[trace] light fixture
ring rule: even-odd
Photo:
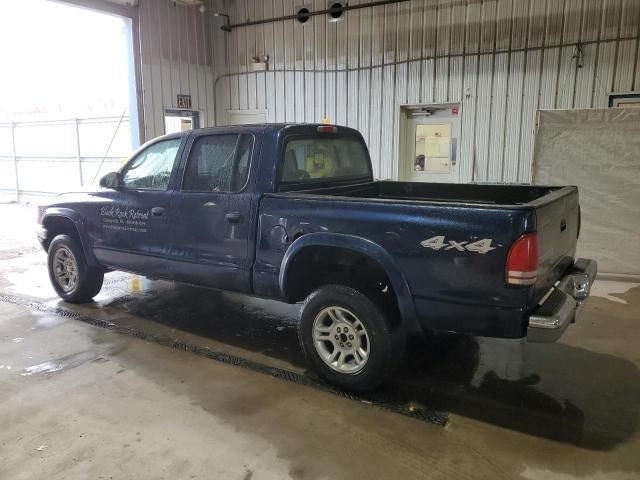
[[[262,56],[255,56],[251,57],[252,63],[251,62],[251,67],[253,71],[266,71],[268,68],[269,55],[264,55]]]
[[[299,23],[303,25],[307,23],[311,19],[311,15],[310,15],[312,8],[310,5],[300,5],[295,7],[295,11],[296,19]]]
[[[223,30],[229,32],[231,31],[230,24],[230,19],[229,15],[222,13],[218,12],[214,12],[213,15],[215,17],[223,17],[225,20],[225,22],[221,28]]]
[[[329,0],[328,5],[328,22],[336,22],[340,21],[344,18],[343,14],[345,11],[345,6],[340,2],[336,2]]]

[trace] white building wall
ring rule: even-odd
[[[148,140],[165,133],[164,124],[164,110],[177,108],[177,94],[192,95],[192,109],[199,111],[201,126],[210,126],[214,124],[214,63],[218,57],[224,57],[220,41],[212,41],[220,30],[213,28],[212,10],[207,8],[203,14],[197,8],[180,6],[168,0],[140,0],[138,4],[140,36],[140,55],[142,79],[142,92],[144,108],[144,138]]]
[[[328,23],[326,15],[313,17],[304,25],[292,20],[238,28],[228,33],[219,30],[224,18],[212,16],[214,12],[228,12],[232,23],[294,14],[297,6],[305,5],[314,10],[327,9],[328,0],[207,0],[204,14],[197,7],[185,7],[166,0],[140,0],[139,4],[145,135],[147,139],[164,133],[163,109],[176,107],[177,93],[192,95],[194,109],[201,111],[201,127],[229,123],[229,112],[265,111],[269,122],[316,122],[322,119],[360,129],[369,145],[377,178],[393,178],[399,147],[399,109],[402,104],[461,103],[460,181],[529,182],[535,114],[537,109],[606,107],[611,91],[640,91],[640,0],[418,0],[345,12],[343,21]],[[252,57],[269,55],[269,71],[252,72]],[[350,6],[370,0],[350,0]]]
[[[224,42],[225,52],[216,58],[216,98],[217,123],[225,123],[227,111],[267,110],[268,122],[316,122],[323,118],[361,130],[371,150],[377,178],[394,177],[394,160],[398,151],[398,117],[401,104],[461,103],[462,126],[461,149],[461,181],[529,182],[535,114],[536,109],[605,107],[610,91],[640,91],[640,0],[413,0],[408,2],[345,12],[344,21],[330,23],[325,16],[313,17],[304,25],[292,20],[234,29],[214,43]],[[315,10],[327,8],[326,0],[232,0],[219,5],[231,16],[231,23],[294,14],[296,6],[309,5]],[[251,57],[269,55],[269,71],[257,73],[250,71]],[[212,85],[204,74],[204,105],[210,110]],[[211,17],[214,35],[218,35],[221,19]],[[169,102],[176,91],[171,95],[157,100]],[[369,0],[350,0],[350,6]]]

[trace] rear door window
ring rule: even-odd
[[[182,189],[186,191],[207,192],[236,192],[242,190],[247,180],[253,139],[252,135],[244,134],[222,134],[198,137],[192,146],[184,177]]]
[[[370,177],[370,163],[365,146],[355,138],[306,138],[289,140],[286,144],[282,161],[280,177],[280,183],[287,184],[337,180],[353,178]]]

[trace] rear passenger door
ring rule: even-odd
[[[169,226],[172,245],[170,249],[171,259],[168,267],[173,278],[180,281],[244,292],[250,291],[250,273],[255,249],[251,241],[255,234],[255,202],[249,182],[255,139],[251,133],[220,133],[213,134],[204,132],[193,133],[188,144],[181,185],[172,198],[170,211]]]

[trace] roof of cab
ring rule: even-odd
[[[202,133],[212,132],[212,133],[232,130],[259,133],[264,132],[268,130],[275,131],[291,128],[298,128],[326,126],[335,126],[341,129],[352,131],[357,131],[352,128],[340,125],[331,125],[315,123],[263,123],[259,124],[251,124],[229,125],[199,128],[195,130],[191,130],[164,135],[162,138],[174,138],[186,136],[195,131]]]

